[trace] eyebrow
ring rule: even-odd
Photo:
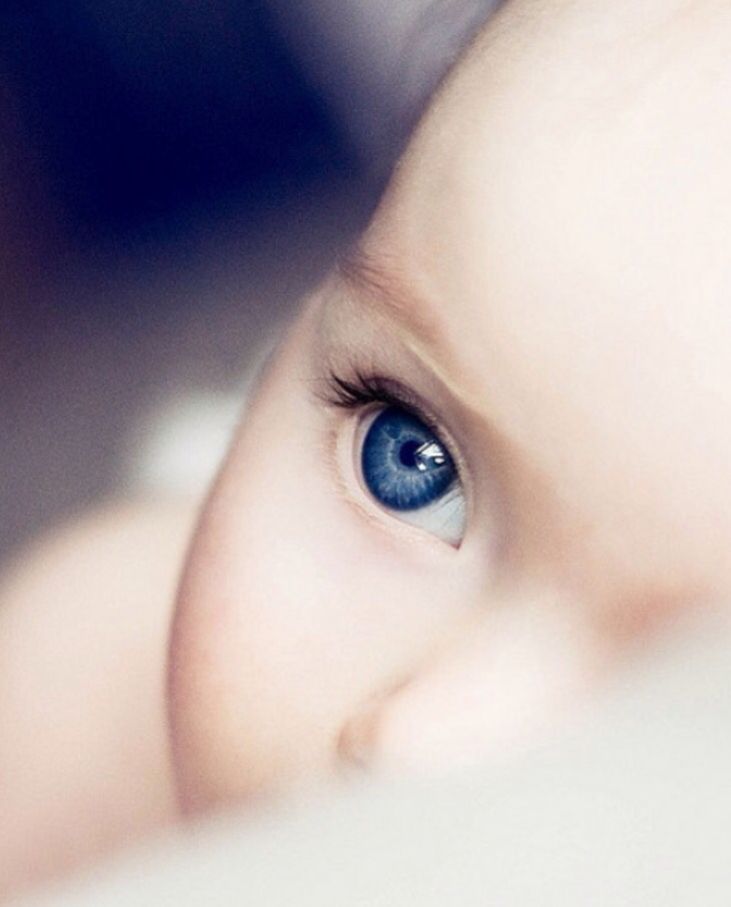
[[[337,269],[342,282],[346,289],[352,293],[359,303],[370,307],[379,314],[396,323],[431,346],[436,346],[441,338],[434,319],[425,314],[420,307],[423,303],[401,273],[393,267],[389,267],[362,247],[356,246],[339,261]]]

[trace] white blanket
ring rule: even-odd
[[[218,905],[350,907],[438,907],[605,907],[681,907],[727,907],[731,902],[731,635],[724,621],[714,619],[692,629],[683,626],[659,653],[626,671],[622,682],[578,725],[539,750],[507,764],[444,783],[370,787],[268,818],[220,820],[150,848],[34,904],[42,907],[214,907]]]

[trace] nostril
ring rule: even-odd
[[[380,707],[375,703],[366,707],[346,723],[339,736],[337,747],[337,756],[345,763],[365,770],[372,764],[377,746]]]
[[[395,767],[391,762],[396,762],[392,750],[398,743],[399,734],[394,734],[394,717],[398,716],[398,704],[413,682],[413,677],[408,677],[390,685],[384,690],[365,701],[354,711],[341,730],[337,744],[337,756],[341,763],[363,770],[393,771]]]

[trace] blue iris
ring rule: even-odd
[[[374,498],[387,508],[398,511],[413,511],[427,506],[445,495],[457,478],[456,468],[451,457],[434,433],[416,416],[396,406],[390,406],[382,411],[370,426],[363,444],[361,464],[363,480]]]

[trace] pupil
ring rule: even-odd
[[[399,460],[404,467],[415,469],[417,465],[417,460],[416,455],[421,445],[419,442],[412,440],[403,444],[399,451]]]

